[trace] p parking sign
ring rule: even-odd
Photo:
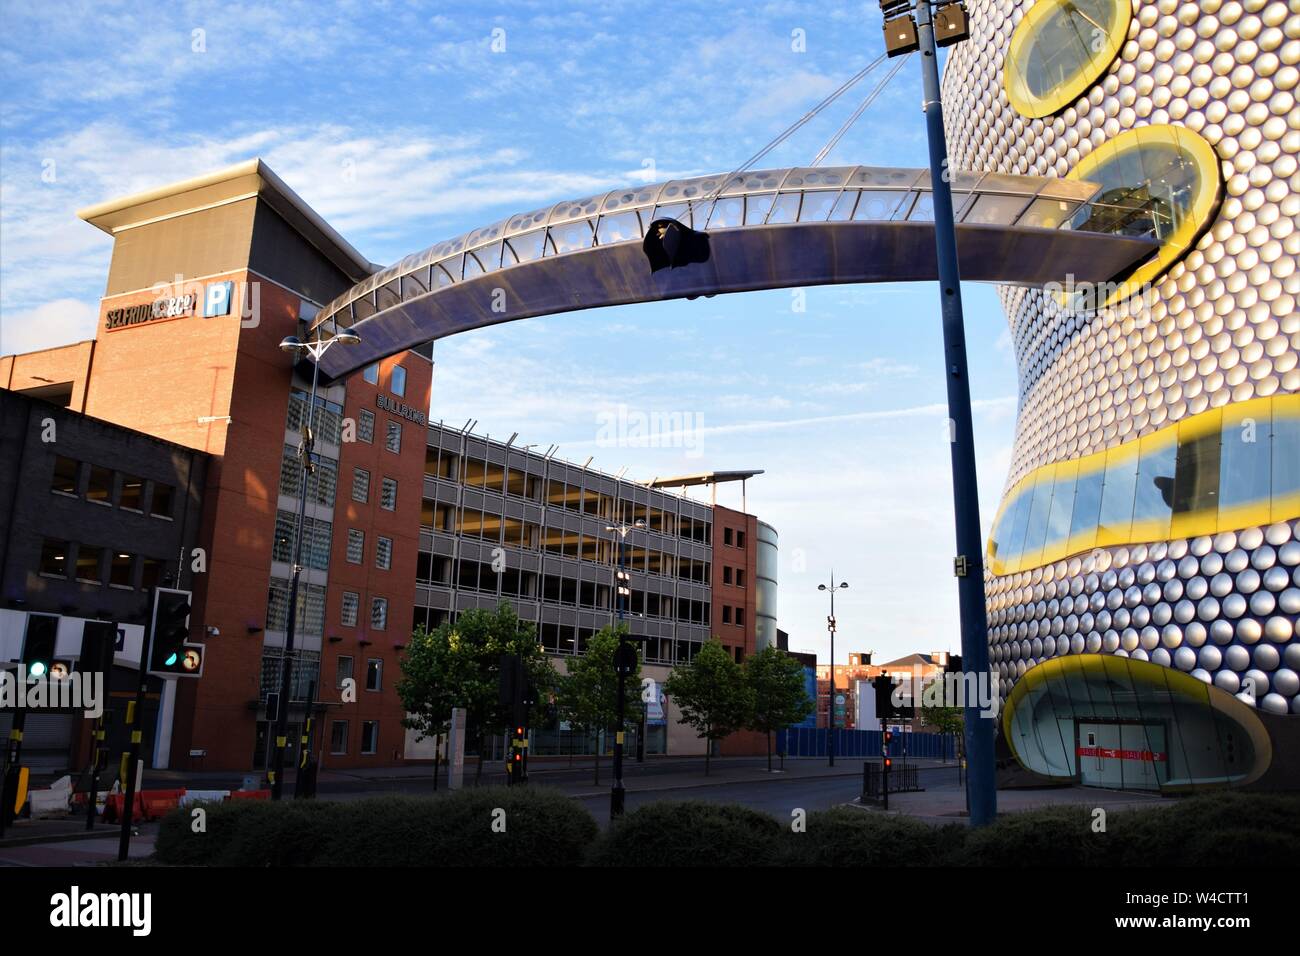
[[[205,290],[202,316],[209,317],[229,315],[233,289],[233,281],[208,284]]]

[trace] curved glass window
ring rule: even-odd
[[[1112,63],[1125,41],[1132,14],[1130,0],[1039,0],[1027,13],[1012,35],[1004,71],[1004,88],[1013,107],[1024,116],[1038,118],[1057,112],[1076,100]]]
[[[1256,399],[1192,416],[1134,441],[1072,461],[1046,465],[1026,475],[1004,498],[987,546],[990,570],[998,576],[1040,566],[1089,549],[1210,534],[1293,519],[1300,515],[1300,395],[1292,394]]]
[[[1190,249],[1211,220],[1220,199],[1221,176],[1219,160],[1212,146],[1199,135],[1181,127],[1153,126],[1126,131],[1092,151],[1065,178],[1099,184],[1100,192],[1073,215],[1070,225],[1075,230],[1153,238],[1161,242],[1157,254],[1142,264],[1114,288],[1097,297],[1106,306],[1140,291],[1141,286],[1164,272]]]

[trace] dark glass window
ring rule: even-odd
[[[331,755],[346,755],[348,743],[348,720],[336,720],[331,723]]]
[[[78,549],[78,554],[76,562],[76,576],[77,580],[89,583],[102,583],[102,562],[104,549],[99,546],[81,544]]]
[[[163,563],[160,559],[145,557],[142,561],[142,569],[141,588],[150,589],[161,584]]]
[[[132,585],[133,556],[128,553],[115,551],[112,555],[110,570],[110,584],[128,587]]]
[[[383,663],[382,659],[371,658],[367,660],[366,691],[380,691],[382,686],[382,677]]]
[[[155,483],[150,511],[151,515],[162,518],[173,518],[175,490],[172,485],[161,483]]]
[[[143,511],[144,489],[144,479],[131,475],[123,475],[121,493],[119,501],[120,507],[136,511]]]
[[[407,377],[405,368],[399,365],[393,367],[390,380],[390,388],[393,393],[400,397],[404,397],[406,388]]]
[[[1094,530],[1098,524],[1103,491],[1104,472],[1099,470],[1079,475],[1076,482],[1074,506],[1070,529],[1071,537]]]
[[[378,362],[367,367],[363,371],[363,380],[370,384],[378,384],[379,368]]]
[[[105,504],[111,504],[112,497],[113,473],[111,469],[101,466],[90,466],[90,472],[86,496],[87,500],[93,501]]]
[[[40,574],[63,578],[67,578],[69,542],[61,540],[45,539],[43,543],[39,570]]]
[[[1054,485],[1051,508],[1049,514],[1046,542],[1053,544],[1062,542],[1068,537],[1073,507],[1076,481],[1074,475],[1070,474],[1066,477],[1058,477]]]
[[[61,456],[56,456],[50,490],[74,496],[78,494],[78,484],[80,463],[72,459]]]
[[[1217,508],[1220,470],[1220,433],[1217,429],[1212,432],[1202,435],[1180,444],[1177,450],[1172,509],[1174,513],[1184,513]]]
[[[1039,482],[1034,490],[1027,529],[1024,550],[1027,559],[1036,563],[1046,540],[1053,486],[1053,482],[1045,480]]]
[[[1119,541],[1127,537],[1133,516],[1133,508],[1137,477],[1138,455],[1130,453],[1117,454],[1112,452],[1108,457],[1104,480],[1098,532],[1108,532]]]
[[[362,733],[361,752],[364,754],[376,754],[378,747],[378,721],[362,721]]]
[[[1154,522],[1156,534],[1165,533],[1160,529],[1167,529],[1174,498],[1174,479],[1177,456],[1177,442],[1160,435],[1151,440],[1143,439],[1141,446],[1133,516],[1135,522]]]

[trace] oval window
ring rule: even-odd
[[[1078,230],[1156,239],[1159,243],[1156,254],[1138,267],[1104,297],[1098,296],[1101,305],[1109,305],[1141,291],[1141,287],[1164,272],[1191,248],[1212,219],[1220,198],[1222,180],[1218,156],[1206,139],[1182,127],[1152,126],[1126,131],[1092,151],[1065,178],[1099,184],[1099,193],[1075,213],[1069,227]]]
[[[1039,0],[1029,10],[1012,35],[1004,71],[1004,88],[1013,107],[1024,116],[1038,118],[1057,112],[1076,100],[1106,69],[1118,54],[1126,38],[1132,15],[1130,0]]]

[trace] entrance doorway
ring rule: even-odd
[[[1163,780],[1168,779],[1168,756],[1164,726],[1160,723],[1080,721],[1078,727],[1077,757],[1080,782],[1085,785],[1120,789],[1159,790]]]

